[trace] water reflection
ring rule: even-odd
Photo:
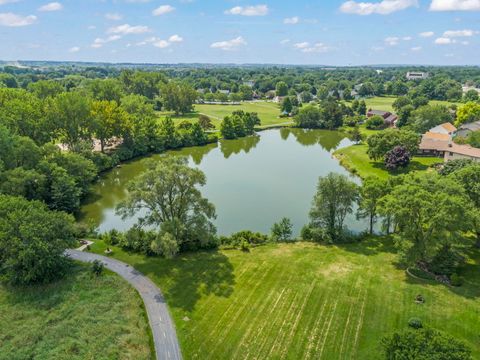
[[[308,222],[308,214],[318,178],[332,172],[349,174],[330,153],[336,148],[353,144],[344,133],[324,130],[276,129],[262,132],[255,136],[234,140],[227,140],[201,147],[193,147],[151,156],[153,160],[164,156],[181,155],[189,157],[191,165],[199,168],[207,175],[207,185],[200,190],[216,207],[218,216],[216,223],[219,233],[224,234],[246,229],[268,233],[272,224],[285,216],[291,218],[297,235],[303,225]],[[124,230],[132,226],[136,219],[124,221],[115,214],[115,207],[126,195],[125,184],[145,170],[145,159],[140,159],[125,164],[104,175],[94,187],[92,193],[82,208],[80,219],[84,221],[91,221],[99,226],[100,232],[114,228]],[[355,230],[362,230],[366,227],[353,217],[347,219],[349,227]]]

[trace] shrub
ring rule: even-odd
[[[428,265],[429,270],[438,275],[444,275],[451,276],[455,271],[463,260],[463,258],[448,245],[443,245],[440,249],[430,262]]]
[[[464,278],[455,273],[451,275],[450,280],[452,286],[456,286],[457,287],[462,286],[464,282]]]
[[[410,162],[410,155],[409,151],[405,147],[401,146],[397,146],[393,148],[393,149],[386,153],[384,160],[385,160],[385,166],[389,171],[395,170],[401,167],[407,167]]]
[[[471,350],[462,342],[450,336],[431,329],[419,329],[417,330],[406,330],[394,333],[390,336],[383,338],[381,342],[385,359],[447,359],[468,360],[472,359],[471,354]]]
[[[104,264],[100,261],[98,260],[94,260],[92,263],[92,273],[97,276],[100,276],[103,272],[104,268]]]
[[[408,321],[408,326],[412,328],[417,329],[423,328],[423,326],[422,321],[418,318],[410,318]]]
[[[380,129],[384,127],[385,127],[385,120],[380,116],[376,115],[367,119],[366,124],[366,128],[369,129],[373,130]]]
[[[292,236],[292,230],[293,226],[289,218],[282,218],[280,222],[274,224],[271,229],[272,239],[276,241],[290,241]]]
[[[245,241],[251,245],[259,245],[267,243],[269,240],[268,236],[257,232],[253,232],[248,230],[244,230],[239,232],[235,233],[230,236],[223,236],[219,237],[219,242],[221,246],[239,248],[242,246],[242,242]]]
[[[244,239],[241,243],[241,245],[240,249],[245,252],[249,252],[250,250],[251,245],[245,240]]]

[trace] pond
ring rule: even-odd
[[[217,218],[215,222],[219,234],[224,235],[246,229],[268,233],[273,223],[284,217],[290,218],[294,225],[294,232],[298,235],[301,229],[308,221],[308,215],[319,177],[334,172],[350,175],[332,155],[333,150],[353,144],[344,134],[336,131],[291,129],[286,128],[262,131],[256,136],[233,140],[223,140],[218,143],[200,147],[186,148],[148,157],[155,160],[163,156],[183,155],[188,157],[191,166],[197,166],[206,174],[207,184],[200,191],[216,206]],[[107,173],[93,186],[92,193],[83,206],[79,220],[93,222],[98,226],[100,233],[112,229],[124,230],[129,228],[135,223],[135,219],[123,220],[115,214],[115,208],[126,195],[125,184],[146,169],[144,165],[146,158],[124,164]],[[353,214],[347,220],[348,227],[354,231],[362,231],[367,227],[365,222],[356,220]],[[353,181],[360,182],[358,178],[352,176]]]

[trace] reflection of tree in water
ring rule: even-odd
[[[200,146],[189,148],[188,154],[191,158],[195,165],[200,165],[200,164],[205,156],[213,149],[217,148],[218,144],[219,143],[211,143],[213,144],[208,144],[204,146]]]
[[[283,140],[287,140],[291,132],[291,129],[285,128],[281,128],[280,131],[280,135],[282,139]]]
[[[225,158],[227,159],[233,154],[238,154],[242,151],[249,153],[252,149],[256,147],[260,140],[260,136],[256,135],[252,135],[254,136],[250,136],[232,140],[220,140],[220,149]]]
[[[312,146],[318,144],[322,146],[325,150],[330,151],[336,149],[340,143],[346,136],[344,133],[338,131],[324,130],[316,130],[294,129],[283,129],[289,131],[296,139],[299,143],[305,146]]]

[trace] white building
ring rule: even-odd
[[[407,72],[406,76],[407,80],[423,80],[428,78],[429,76],[429,74],[424,72]]]

